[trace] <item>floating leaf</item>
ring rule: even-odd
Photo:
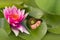
[[[29,14],[31,16],[35,18],[40,19],[43,15],[44,14],[43,11],[37,8],[30,7],[32,8],[30,8],[31,10]]]
[[[9,38],[12,40],[24,40],[26,39],[22,39],[22,38],[18,36],[16,37],[13,33],[12,31],[9,35]]]
[[[35,2],[35,0],[23,0],[24,4],[25,4],[29,5],[27,6],[38,7]]]
[[[41,40],[60,40],[60,35],[53,34],[51,33],[47,33],[47,35]]]
[[[38,28],[34,30],[30,30],[32,29],[28,30],[30,31],[30,34],[19,33],[21,34],[19,35],[20,37],[25,39],[28,40],[38,40],[36,39],[41,40],[43,38],[47,31],[47,27],[45,22],[43,22],[41,26]]]
[[[9,35],[10,31],[11,33],[10,26],[4,18],[0,18],[0,25]]]
[[[48,31],[56,34],[60,34],[60,30],[59,32],[60,28],[60,16],[56,15],[54,15],[46,14],[44,19],[42,20],[45,20],[48,25],[48,29],[49,27]]]
[[[11,6],[17,4],[21,4],[22,0],[17,0],[19,1],[15,0],[6,0],[8,1],[4,0],[0,0],[0,8],[4,8],[6,6]]]
[[[0,18],[3,18],[4,17],[3,12],[2,13],[3,8],[0,8]]]
[[[0,28],[0,40],[10,40],[7,34],[4,29]]]
[[[60,0],[55,1],[57,2],[56,7],[56,14],[60,15]]]
[[[60,0],[35,0],[36,3],[39,8],[46,12],[50,14],[56,15],[60,15]]]

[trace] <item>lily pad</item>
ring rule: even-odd
[[[48,25],[48,31],[56,34],[60,34],[60,30],[59,32],[60,28],[60,16],[56,15],[53,15],[47,14],[46,13],[45,18],[42,19],[45,20]]]
[[[8,34],[11,32],[10,27],[10,26],[6,20],[7,19],[1,18],[0,19],[0,24],[1,28],[3,28],[7,33]]]
[[[56,12],[59,16],[60,14],[60,0],[57,0],[56,8]]]
[[[11,6],[17,4],[21,4],[22,0],[17,0],[19,1],[15,0],[6,0],[8,1],[4,0],[0,0],[0,8],[4,8],[6,6]]]
[[[35,0],[36,3],[39,8],[48,13],[54,15],[60,15],[60,0]]]
[[[7,34],[4,29],[0,28],[0,40],[10,40]]]
[[[60,35],[53,34],[51,33],[47,33],[47,35],[41,40],[60,40]]]
[[[0,18],[1,18],[5,17],[2,15],[4,14],[0,12]]]
[[[35,0],[23,0],[23,3],[29,5],[27,6],[38,7],[35,2]]]
[[[45,22],[43,22],[41,26],[34,30],[29,29],[31,30],[27,30],[31,33],[29,34],[20,33],[19,37],[23,38],[27,40],[38,40],[36,39],[40,40],[44,37],[47,31],[47,27]]]
[[[26,39],[22,39],[22,38],[18,36],[16,37],[13,33],[12,31],[9,35],[10,40],[24,40]]]
[[[29,15],[35,18],[39,19],[44,15],[43,11],[37,8],[30,7],[31,11],[30,11]]]

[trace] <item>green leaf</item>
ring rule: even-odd
[[[51,33],[47,33],[47,35],[41,40],[60,40],[60,35],[53,34]]]
[[[38,7],[35,2],[35,0],[23,0],[24,4],[25,4],[29,5],[27,6]]]
[[[60,0],[57,0],[56,9],[56,14],[60,15]]]
[[[9,34],[11,31],[10,26],[6,19],[4,19],[4,27],[5,31]]]
[[[3,18],[4,16],[2,12],[3,8],[0,8],[0,18]]]
[[[17,0],[19,1],[15,0],[6,0],[8,1],[4,0],[0,0],[0,8],[4,8],[6,6],[11,6],[17,4],[21,4],[22,0]]]
[[[41,12],[43,11],[37,8],[30,7],[31,11],[30,11],[29,15],[35,18],[40,19],[43,15],[45,13]]]
[[[4,14],[0,12],[0,18],[1,18],[5,17],[2,15]]]
[[[10,26],[7,22],[6,19],[2,18],[0,20],[0,25],[9,35],[10,31],[11,33]]]
[[[9,35],[9,38],[12,40],[24,40],[26,39],[22,39],[22,38],[18,36],[16,37],[12,31]]]
[[[0,40],[10,40],[7,34],[4,29],[0,28]]]
[[[60,34],[60,30],[59,32],[60,28],[60,16],[56,15],[53,15],[47,14],[46,13],[45,18],[42,19],[45,20],[48,25],[48,31],[56,34]]]
[[[60,15],[60,0],[35,0],[35,1],[39,8],[46,12],[50,14],[56,15]]]
[[[19,35],[20,37],[25,39],[28,40],[38,40],[36,39],[41,40],[43,38],[47,31],[47,27],[45,22],[43,22],[41,26],[34,30],[31,29],[29,30],[30,34],[19,33],[21,34]]]
[[[0,18],[3,18],[4,17],[2,13],[0,13]]]
[[[13,32],[11,33],[10,27],[6,20],[2,18],[0,19],[0,25],[2,26],[0,27],[0,33],[1,35],[0,35],[0,40],[8,40],[7,38],[9,37],[9,40],[24,40],[22,39],[23,38],[17,37],[13,34]],[[5,29],[3,30],[3,29]],[[11,34],[10,33],[11,33]],[[9,34],[9,35],[8,34]]]

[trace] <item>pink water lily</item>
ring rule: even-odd
[[[26,29],[22,24],[22,23],[26,17],[27,17],[28,13],[25,14],[25,10],[22,10],[18,9],[14,6],[10,7],[5,7],[5,9],[3,11],[4,16],[7,20],[10,25],[11,29],[17,37],[19,33],[19,31],[29,34],[29,33]]]

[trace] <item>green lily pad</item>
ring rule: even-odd
[[[10,40],[7,34],[4,29],[0,28],[0,40]]]
[[[4,14],[0,12],[0,18],[1,18],[5,17],[2,15]]]
[[[45,20],[48,25],[48,31],[56,34],[60,34],[60,30],[59,32],[60,28],[60,16],[56,15],[53,15],[47,14],[46,13],[45,18],[42,19]]]
[[[35,2],[35,0],[23,0],[23,3],[29,5],[27,6],[38,7]]]
[[[17,0],[19,1],[15,0],[6,0],[8,1],[4,0],[0,0],[0,8],[4,8],[6,6],[11,6],[17,4],[21,4],[22,0]]]
[[[53,34],[51,33],[47,33],[47,35],[41,40],[60,40],[60,35]]]
[[[18,36],[16,37],[12,31],[9,35],[10,40],[24,40],[26,39],[22,39],[22,38]]]
[[[56,9],[56,14],[60,15],[60,0],[57,0]]]
[[[31,11],[30,11],[29,15],[35,18],[40,19],[43,15],[44,14],[43,11],[37,8],[30,7]]]
[[[39,8],[48,13],[54,15],[60,15],[60,0],[35,0],[36,3]]]
[[[23,38],[27,40],[38,40],[36,39],[40,40],[44,37],[47,31],[47,27],[45,22],[43,22],[41,26],[34,30],[30,29],[31,30],[27,30],[31,33],[29,34],[20,33],[19,37]]]
[[[11,32],[10,27],[10,26],[6,20],[7,19],[1,18],[0,19],[0,24],[1,28],[3,28],[7,33],[8,34]]]

